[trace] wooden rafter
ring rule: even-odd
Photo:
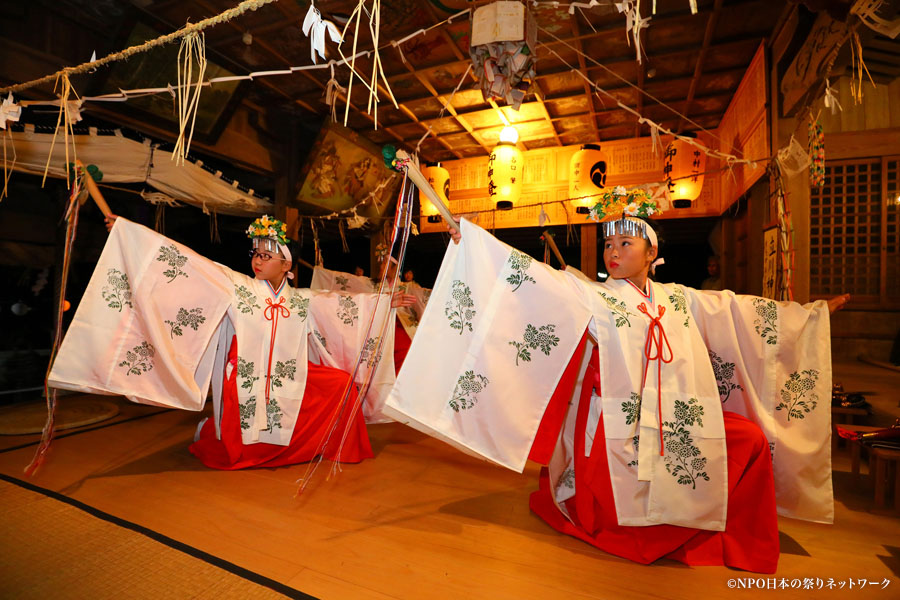
[[[713,35],[722,6],[724,0],[715,0],[714,6],[708,18],[703,41],[693,75],[682,114],[689,117],[689,113],[699,82],[702,73],[704,60],[711,43]],[[681,133],[686,122],[683,116],[679,121],[676,132]]]
[[[588,71],[584,55],[583,44],[580,38],[581,34],[580,28],[574,16],[570,20],[574,43],[578,51],[578,62],[580,72],[587,77]],[[594,111],[593,96],[593,88],[582,78],[585,97],[588,105],[591,109],[591,125],[596,142],[600,142],[600,135]],[[539,84],[539,79],[535,82],[535,86]]]

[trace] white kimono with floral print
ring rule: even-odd
[[[274,291],[268,283],[236,273],[149,229],[119,217],[114,226],[50,372],[51,387],[126,396],[134,402],[200,411],[212,383],[216,429],[220,425],[222,380],[230,366],[226,361],[233,335],[238,339],[237,388],[243,442],[287,445],[290,441],[305,391],[310,324],[342,323],[340,315],[332,311],[326,300],[331,296],[286,286]],[[362,343],[345,342],[344,352],[329,364],[353,372],[356,355],[363,350]],[[347,296],[356,307],[357,320],[372,313],[379,297],[371,293]],[[392,353],[393,328],[382,340],[382,351]],[[335,338],[359,339],[348,325],[348,334],[336,328]]]
[[[461,244],[448,247],[432,296],[385,410],[391,416],[468,452],[521,472],[547,405],[586,328],[598,343],[602,395],[592,399],[585,450],[589,453],[598,421],[604,419],[607,452],[619,524],[637,526],[665,523],[711,530],[724,530],[727,514],[727,462],[722,415],[723,391],[736,384],[750,391],[742,407],[725,406],[758,422],[776,449],[775,480],[780,513],[829,523],[832,518],[827,389],[831,387],[827,308],[821,302],[807,308],[794,304],[781,307],[764,299],[735,296],[728,292],[700,292],[675,285],[651,284],[648,297],[626,281],[590,283],[530,259],[464,220]],[[574,494],[574,478],[565,475],[573,460],[574,398],[550,470],[559,501]],[[722,362],[714,371],[710,351],[729,363],[740,364],[740,375],[726,381]],[[656,318],[662,329],[653,324],[653,342],[647,347],[651,324]],[[574,394],[580,390],[584,364]]]

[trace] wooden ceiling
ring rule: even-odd
[[[450,97],[471,64],[468,53],[469,23],[467,15],[417,36],[396,47],[388,43],[441,22],[461,10],[486,3],[457,0],[381,0],[381,61],[398,105],[395,109],[382,85],[376,120],[366,110],[368,91],[356,81],[352,91],[348,126],[377,143],[414,147],[429,129],[435,134],[422,141],[419,154],[429,162],[484,155],[495,145],[505,120],[517,126],[522,149],[570,145],[646,135],[650,130],[608,98],[599,95],[572,67],[644,117],[677,131],[717,127],[755,51],[772,32],[788,5],[770,0],[699,0],[699,14],[691,15],[688,0],[657,0],[657,14],[650,16],[651,0],[642,3],[644,17],[651,19],[641,38],[646,57],[639,63],[625,33],[625,19],[610,2],[569,14],[566,6],[555,8],[545,1],[532,8],[538,24],[537,79],[520,110],[484,100],[471,72],[450,102]],[[210,58],[237,73],[310,65],[310,42],[300,29],[309,0],[282,0],[206,31],[206,42]],[[140,19],[170,31],[233,7],[237,0],[57,0],[73,8],[98,31],[115,31],[137,9]],[[325,69],[255,79],[244,101],[257,108],[280,107],[330,118],[330,108],[324,104],[324,91],[332,73]],[[342,28],[358,0],[318,0],[315,6]],[[357,41],[359,50],[373,47],[364,23]],[[356,70],[371,76],[372,59],[360,57]],[[344,66],[335,68],[335,78],[345,87],[350,73]],[[328,58],[340,59],[335,43],[327,43]],[[342,48],[350,55],[353,42],[350,30]],[[698,125],[682,120],[662,103],[686,115]],[[343,116],[344,99],[337,112]]]

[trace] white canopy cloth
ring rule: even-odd
[[[129,183],[144,182],[175,199],[201,208],[205,211],[214,210],[219,213],[234,215],[255,215],[273,211],[273,205],[268,201],[244,192],[194,163],[188,162],[178,166],[171,158],[171,153],[155,148],[148,139],[142,143],[126,138],[119,131],[113,136],[92,134],[72,136],[78,158],[85,164],[94,164],[103,172],[103,183]],[[34,132],[33,127],[27,126],[24,132],[11,132],[17,158],[14,166],[15,170],[43,176],[54,135]],[[66,151],[61,132],[53,146],[48,173],[51,177],[62,178],[67,177]],[[70,150],[69,161],[75,159]]]
[[[727,514],[727,478],[722,407],[739,412],[759,424],[772,447],[779,514],[823,522],[833,521],[828,402],[831,380],[828,316],[825,302],[802,306],[724,292],[699,292],[682,286],[651,284],[649,290],[638,290],[625,280],[597,284],[554,270],[507,246],[463,219],[461,243],[448,248],[430,300],[384,412],[388,415],[471,453],[521,472],[549,399],[586,329],[592,332],[599,345],[602,393],[591,405],[593,424],[604,418],[608,458],[620,525],[640,526],[664,523],[722,531]],[[646,361],[645,344],[653,322],[658,350],[668,359],[664,345],[670,346],[671,362]],[[563,460],[552,461],[564,465],[571,461],[572,444],[561,434]],[[563,474],[551,466],[551,480],[556,486]],[[667,344],[662,343],[657,325],[665,330]],[[666,450],[660,455],[660,431]]]

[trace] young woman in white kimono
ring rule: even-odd
[[[655,283],[648,276],[658,257],[656,235],[647,221],[622,214],[651,215],[654,211],[643,195],[634,204],[613,196],[619,214],[606,214],[604,257],[611,279],[600,285],[555,272],[509,248],[468,222],[462,222],[465,242],[447,253],[431,299],[447,312],[427,311],[413,344],[412,361],[429,353],[425,336],[446,331],[440,344],[443,369],[417,362],[401,372],[387,405],[389,415],[465,450],[520,471],[528,457],[544,464],[539,490],[531,496],[531,509],[555,528],[617,555],[646,564],[666,556],[693,565],[721,564],[758,572],[775,572],[779,551],[776,513],[823,522],[832,520],[828,409],[817,410],[817,398],[831,389],[827,313],[845,304],[846,296],[808,306]],[[419,393],[421,370],[433,381],[428,400]],[[469,311],[462,318],[456,305]]]
[[[264,216],[249,227],[254,278],[232,271],[151,230],[120,218],[110,225],[111,233],[50,374],[50,386],[99,393],[121,394],[136,402],[201,411],[212,383],[214,416],[202,422],[190,450],[209,467],[224,469],[279,466],[307,461],[319,454],[344,462],[357,462],[372,456],[362,411],[355,410],[356,386],[348,371],[380,373],[383,362],[393,382],[391,361],[379,361],[379,351],[390,353],[391,340],[366,327],[374,312],[376,323],[388,318],[392,307],[409,305],[413,299],[399,295],[383,299],[377,294],[318,293],[288,286],[292,262],[283,222]],[[354,370],[361,351],[363,364]]]

